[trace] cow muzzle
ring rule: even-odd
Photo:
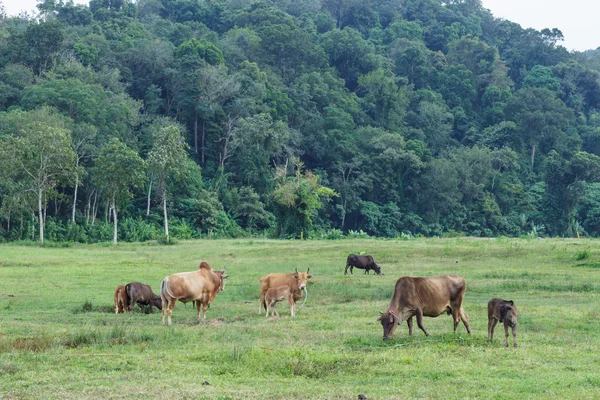
[[[304,285],[300,285],[299,288],[301,290],[303,290],[307,287]]]

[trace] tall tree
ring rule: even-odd
[[[2,124],[0,140],[0,147],[2,151],[1,162],[9,165],[10,174],[21,191],[32,193],[36,197],[39,220],[39,232],[40,244],[44,243],[44,233],[45,217],[43,211],[49,192],[59,184],[68,182],[71,178],[76,165],[76,155],[71,146],[71,134],[69,121],[57,114],[48,107],[30,111],[12,111],[2,116]]]
[[[153,145],[148,155],[148,165],[150,170],[157,179],[157,188],[160,193],[162,201],[164,220],[164,225],[166,240],[169,241],[169,234],[167,208],[167,192],[168,180],[176,180],[182,176],[185,172],[187,156],[186,149],[186,144],[181,133],[182,129],[178,124],[170,121],[163,121],[162,123],[158,123],[153,133]]]
[[[93,174],[98,186],[102,190],[109,201],[113,216],[113,243],[117,245],[118,221],[118,208],[128,200],[132,195],[132,189],[141,187],[144,184],[146,163],[140,157],[137,152],[131,149],[117,138],[113,137],[106,145],[101,148],[93,170]]]

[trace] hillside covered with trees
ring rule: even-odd
[[[379,236],[463,234],[481,236],[541,234],[553,236],[600,235],[600,52],[571,53],[559,44],[563,36],[559,29],[532,30],[495,17],[476,0],[137,0],[91,0],[88,7],[58,0],[43,0],[37,16],[0,17],[0,240],[46,239],[85,242],[255,235],[285,238],[312,237],[335,238],[349,232]]]

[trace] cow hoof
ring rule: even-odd
[[[389,337],[384,336],[383,339],[384,341],[391,340],[391,338]]]

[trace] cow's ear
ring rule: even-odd
[[[312,278],[312,275],[307,275],[307,279],[308,279]]]
[[[222,277],[222,279],[227,279],[229,276],[227,274],[223,274]]]
[[[298,275],[294,275],[293,278],[298,279],[299,278]]]
[[[511,300],[506,301],[512,305],[514,305],[514,302]]]

